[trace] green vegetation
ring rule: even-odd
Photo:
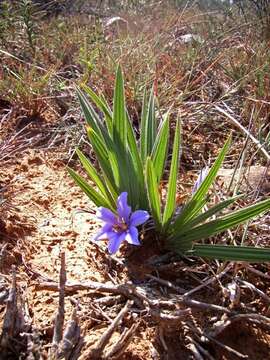
[[[103,207],[110,209],[115,213],[117,208],[117,199],[123,191],[128,193],[129,204],[133,210],[147,210],[151,215],[155,224],[155,231],[163,236],[164,246],[182,254],[193,249],[193,242],[207,238],[236,226],[269,210],[270,206],[270,198],[258,203],[215,219],[212,218],[235,202],[239,197],[233,197],[218,203],[206,211],[202,211],[209,201],[208,192],[216,177],[231,143],[230,138],[224,146],[209,172],[205,171],[196,182],[191,197],[181,210],[177,212],[176,198],[180,148],[180,125],[177,119],[174,137],[167,192],[164,201],[159,193],[160,184],[163,179],[168,155],[169,130],[170,124],[169,113],[158,123],[156,118],[155,99],[153,90],[148,99],[145,93],[139,132],[139,138],[136,142],[136,137],[125,106],[124,83],[120,66],[116,76],[113,106],[113,111],[109,108],[105,100],[97,95],[89,88],[84,87],[92,101],[103,114],[102,118],[98,116],[93,107],[82,92],[78,89],[78,95],[85,118],[89,127],[88,136],[103,175],[98,173],[89,160],[77,149],[77,153],[84,168],[95,186],[89,185],[83,177],[69,168],[70,174],[76,182],[96,206]],[[212,258],[249,261],[270,261],[270,248],[252,252],[252,248],[244,247],[223,247],[195,245],[195,254]]]

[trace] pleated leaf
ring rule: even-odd
[[[82,85],[82,87],[87,94],[93,102],[104,114],[106,119],[107,127],[108,130],[111,135],[112,133],[112,114],[111,110],[105,101],[102,97],[97,95],[92,89],[85,85]]]
[[[199,256],[204,257],[210,259],[215,259],[233,261],[259,262],[270,262],[270,248],[263,248],[240,246],[235,246],[213,245],[207,245],[201,244],[203,245],[196,244],[191,252],[191,255]]]
[[[157,179],[154,168],[153,163],[150,157],[148,157],[146,161],[146,171],[145,175],[146,179],[147,191],[148,199],[151,211],[151,213],[153,217],[157,227],[157,229],[160,229],[161,225],[161,207],[159,191],[158,186]]]
[[[130,120],[127,114],[127,135],[129,148],[129,152],[130,158],[132,162],[135,175],[135,178],[133,182],[137,186],[137,190],[139,198],[136,199],[137,203],[137,208],[140,204],[140,209],[148,209],[148,205],[146,193],[146,189],[144,179],[144,175],[143,166],[140,155],[136,140],[135,134]]]
[[[113,187],[116,192],[119,187],[120,181],[120,177],[118,165],[116,155],[112,148],[108,148],[100,136],[92,129],[88,129],[88,135],[89,139],[99,163],[99,164],[107,178]]]
[[[85,181],[85,179],[78,174],[72,169],[68,167],[68,171],[70,175],[74,180],[76,183],[83,191],[96,206],[102,206],[114,210],[110,203],[100,194],[91,186]]]
[[[91,163],[82,152],[78,149],[76,149],[76,152],[80,160],[80,161],[89,177],[96,185],[104,197],[108,199],[114,208],[115,206],[116,208],[116,196],[113,198],[108,188],[104,183],[100,174],[98,174],[96,170]]]
[[[223,201],[213,206],[209,209],[198,216],[197,216],[192,220],[182,227],[180,231],[177,232],[178,237],[181,233],[185,233],[186,231],[191,229],[196,226],[210,218],[214,215],[227,208],[236,201],[243,197],[242,195],[239,195]]]
[[[124,85],[121,68],[120,69],[120,65],[117,70],[116,77],[116,81],[114,94],[113,111],[113,137],[114,141],[118,148],[124,149],[126,148],[127,136],[126,115],[125,104]]]
[[[152,152],[156,138],[157,132],[157,125],[155,115],[155,99],[153,89],[152,90],[149,97],[147,109],[146,111],[146,93],[144,96],[144,100],[142,114],[140,134],[140,144],[141,156],[143,163],[147,160],[146,159]]]
[[[176,204],[176,199],[177,181],[179,165],[180,142],[180,129],[179,120],[177,120],[176,125],[174,140],[172,158],[170,169],[170,172],[167,193],[167,197],[165,205],[164,213],[163,218],[162,225],[165,230],[171,220],[171,219],[175,212]]]
[[[157,177],[157,178],[158,184],[162,178],[164,170],[167,157],[168,150],[169,136],[169,113],[168,113],[165,118],[158,132],[151,156]]]
[[[175,237],[170,241],[170,245],[175,249],[187,248],[187,247],[191,248],[193,242],[199,240],[205,239],[219,233],[231,228],[257,216],[264,212],[268,211],[270,208],[270,198],[261,202],[233,212],[218,219],[211,221],[207,223],[188,230],[183,234],[175,235]]]
[[[83,92],[79,89],[77,89],[77,94],[85,119],[89,127],[93,129],[95,132],[101,136],[102,132],[102,124],[98,116],[91,105]]]
[[[210,187],[213,183],[225,157],[230,145],[231,141],[231,137],[229,137],[222,149],[213,165],[210,170],[208,174],[198,189],[194,194],[189,202],[185,205],[183,210],[176,220],[172,225],[172,233],[176,233],[181,230],[182,226],[187,223],[198,214],[201,209],[201,204],[204,200],[208,192]]]

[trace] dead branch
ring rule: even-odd
[[[234,349],[227,345],[226,345],[212,337],[208,335],[205,335],[207,338],[215,343],[219,346],[226,350],[228,352],[242,359],[247,359],[249,358],[248,355],[245,355]]]
[[[232,263],[230,263],[225,269],[218,274],[213,277],[213,276],[208,279],[209,280],[204,280],[200,285],[193,289],[185,293],[184,295],[187,297],[194,293],[211,284],[216,281],[220,280],[232,267]]]
[[[0,340],[0,346],[3,353],[12,347],[12,342],[19,334],[24,332],[25,328],[25,323],[22,311],[22,309],[19,309],[18,304],[17,284],[16,275],[16,270],[15,266],[12,266],[12,282],[7,301],[6,300],[7,305],[2,328],[2,332]]]
[[[141,307],[141,302],[149,303],[149,299],[143,294],[134,286],[131,284],[124,284],[116,285],[105,283],[105,284],[97,282],[91,281],[83,283],[66,283],[65,287],[65,291],[69,293],[75,293],[79,291],[86,290],[93,290],[96,292],[117,294],[118,295],[122,295],[134,301],[137,305]],[[45,282],[36,284],[36,290],[58,291],[57,283],[53,282]]]
[[[186,292],[186,290],[181,288],[177,286],[176,286],[169,281],[156,277],[152,275],[148,274],[146,277],[157,282],[162,285],[164,285],[172,289],[178,293],[181,294],[185,294]]]
[[[161,326],[166,327],[174,327],[180,324],[187,316],[191,315],[191,309],[187,308],[189,309],[179,310],[178,310],[172,313],[166,313],[154,310],[149,311],[154,320],[155,319],[158,324],[159,322]]]
[[[114,294],[122,295],[132,300],[141,308],[143,303],[151,307],[167,306],[175,308],[176,304],[183,304],[189,307],[197,308],[203,310],[210,311],[214,311],[232,314],[231,310],[221,306],[202,302],[185,297],[181,296],[176,296],[174,301],[169,301],[151,300],[140,291],[134,285],[126,283],[126,284],[115,285],[106,283],[104,284],[92,281],[85,283],[66,283],[65,291],[73,293],[82,290],[93,290],[97,292],[113,293]],[[37,290],[45,290],[56,291],[58,290],[56,282],[47,282],[35,285]]]
[[[110,358],[118,359],[123,353],[126,350],[132,339],[132,338],[140,324],[140,322],[139,322],[132,324],[131,328],[125,330],[115,344],[108,351],[104,356],[104,359],[112,359]]]
[[[84,353],[81,359],[100,359],[102,358],[102,354],[105,347],[109,341],[113,333],[116,329],[119,323],[128,312],[133,303],[132,301],[128,300],[126,304],[119,313],[104,333],[100,338],[95,347]]]
[[[263,292],[263,291],[259,289],[254,285],[249,282],[239,279],[237,279],[237,281],[244,285],[251,290],[257,293],[263,300],[269,304],[270,304],[270,297]]]
[[[245,268],[249,271],[253,273],[258,276],[262,277],[268,280],[270,280],[270,276],[267,274],[263,273],[263,272],[256,269],[252,266],[248,264],[245,264]]]
[[[52,344],[51,351],[51,355],[58,359],[59,351],[59,346],[63,336],[63,330],[65,311],[64,305],[65,295],[66,272],[65,259],[65,252],[61,252],[60,258],[61,260],[60,272],[59,283],[59,301],[58,310],[55,319],[54,331]]]
[[[76,347],[80,342],[81,335],[81,331],[79,326],[78,324],[77,309],[75,308],[72,313],[71,319],[68,322],[65,330],[63,336],[63,340],[61,344],[61,348],[60,352],[62,357],[66,359],[70,359],[70,358],[74,359],[76,358],[74,352],[74,351]]]
[[[223,319],[215,323],[213,329],[206,334],[214,338],[221,334],[224,331],[230,326],[234,323],[238,321],[247,321],[255,324],[269,331],[270,329],[270,319],[262,315],[256,314],[238,314],[229,318]]]
[[[9,291],[9,295],[7,301],[6,313],[5,314],[4,321],[2,329],[1,342],[1,346],[6,347],[9,340],[9,339],[14,337],[17,333],[18,329],[18,325],[16,322],[18,314],[17,302],[16,273],[15,267],[13,265],[12,270],[12,283],[11,288]]]

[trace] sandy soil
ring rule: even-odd
[[[58,281],[60,264],[60,252],[64,250],[66,255],[66,263],[67,281],[76,281],[82,283],[90,280],[105,283],[120,284],[132,278],[133,282],[145,286],[147,273],[167,279],[190,289],[198,284],[199,271],[186,264],[171,266],[166,270],[154,271],[143,264],[152,254],[147,254],[147,249],[131,256],[131,263],[140,262],[143,269],[143,277],[137,272],[130,265],[129,270],[120,264],[125,261],[120,252],[119,258],[111,259],[107,254],[103,243],[100,248],[89,241],[97,231],[100,225],[92,212],[95,208],[75,185],[66,170],[65,165],[61,160],[57,160],[57,154],[47,154],[42,151],[28,151],[11,162],[6,169],[1,168],[1,182],[11,184],[13,196],[12,203],[16,208],[7,212],[1,238],[2,243],[8,243],[1,267],[1,272],[4,279],[9,280],[11,264],[15,265],[19,284],[27,301],[29,313],[32,320],[32,327],[38,331],[43,350],[46,359],[46,345],[51,341],[55,314],[58,304],[58,292],[39,289],[40,284],[51,280]],[[139,321],[139,326],[132,338],[129,346],[119,359],[191,359],[195,356],[189,351],[191,334],[184,322],[172,328],[161,326],[141,315],[137,319],[134,314],[125,318],[125,325]],[[238,322],[229,327],[216,338],[216,342],[206,343],[205,348],[213,359],[239,359],[243,353],[251,360],[265,360],[270,358],[270,336],[268,331],[259,329],[245,322]],[[79,304],[79,322],[85,342],[80,359],[87,359],[87,349],[96,344],[98,340],[123,306],[123,300],[118,304],[116,300],[109,306],[98,306],[92,302],[102,296],[89,291],[80,291],[66,296],[65,300],[66,322],[70,317],[75,303]],[[194,326],[200,328],[219,320],[212,314],[195,311],[191,317]],[[220,302],[222,298],[219,286],[205,289],[197,298],[202,301]],[[165,287],[155,284],[151,290],[151,296],[157,294],[159,299],[173,298],[173,293],[168,293]],[[246,299],[251,307],[258,307],[267,315],[267,307],[251,292]],[[123,324],[117,328],[108,346],[116,342],[123,329]],[[255,278],[257,285],[267,288],[267,281]],[[0,318],[3,319],[5,306],[0,307]],[[207,267],[201,263],[200,267],[203,273]],[[239,353],[223,348],[229,346]],[[218,345],[217,340],[223,345]]]

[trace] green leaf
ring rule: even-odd
[[[146,158],[151,154],[156,139],[157,131],[157,127],[155,115],[155,99],[153,89],[152,90],[148,101],[147,112],[146,109],[146,93],[144,94],[144,98],[142,115],[140,133],[141,134],[140,141],[141,157],[144,164]]]
[[[112,133],[112,114],[111,110],[105,101],[102,97],[97,95],[93,90],[84,84],[83,83],[82,87],[87,94],[88,94],[91,99],[100,110],[104,113],[106,120],[108,130],[111,135]]]
[[[158,186],[157,179],[152,161],[150,157],[148,157],[146,161],[146,172],[145,176],[146,178],[147,190],[148,198],[151,210],[151,213],[153,217],[157,227],[157,229],[159,229],[161,225],[161,207],[159,191]]]
[[[204,200],[210,187],[214,181],[229,148],[231,141],[231,135],[226,142],[213,165],[210,170],[208,174],[198,189],[194,194],[188,203],[185,205],[183,210],[172,225],[172,233],[177,234],[177,232],[181,230],[182,226],[187,223],[195,216],[196,216],[201,209],[201,204]]]
[[[137,203],[137,205],[141,209],[148,209],[148,205],[147,201],[146,190],[144,180],[144,175],[142,162],[141,160],[139,151],[137,146],[135,134],[130,120],[127,113],[127,133],[129,148],[129,154],[130,158],[129,158],[133,165],[133,170],[135,178],[134,179],[133,184],[137,186],[137,193],[139,197],[139,198],[136,199]]]
[[[126,114],[125,105],[124,84],[120,65],[117,70],[116,76],[116,80],[114,96],[113,109],[113,137],[114,141],[118,148],[125,149],[127,142],[127,137]]]
[[[239,195],[223,201],[213,206],[208,210],[197,216],[190,221],[182,227],[180,231],[178,231],[177,236],[181,234],[186,232],[186,231],[191,229],[197,225],[205,221],[222,210],[229,207],[232,204],[236,201],[240,199],[244,195]]]
[[[140,151],[142,162],[145,163],[146,157],[146,143],[145,145],[146,137],[146,128],[147,110],[147,92],[145,87],[144,91],[143,100],[141,117],[140,128]]]
[[[114,210],[110,203],[87,183],[84,178],[77,174],[73,169],[69,168],[68,167],[68,171],[70,175],[74,180],[77,184],[90,199],[90,200],[94,202],[97,207],[101,206]]]
[[[191,255],[199,256],[211,259],[227,260],[231,261],[235,261],[260,262],[270,262],[270,248],[259,248],[255,247],[235,246],[213,245],[203,245],[205,244],[200,245],[196,244],[190,254]]]
[[[154,168],[157,175],[157,179],[158,183],[159,183],[163,175],[164,170],[167,157],[169,138],[169,112],[168,112],[158,132],[154,146],[152,151],[151,158],[153,161]]]
[[[101,136],[102,132],[103,126],[98,116],[89,102],[85,95],[81,90],[77,88],[77,96],[78,96],[81,107],[87,123],[89,127],[93,129],[95,132]]]
[[[76,149],[76,152],[86,172],[90,178],[96,185],[104,197],[107,198],[108,202],[110,202],[115,209],[116,205],[116,201],[115,203],[116,198],[116,194],[114,192],[114,199],[109,190],[104,183],[102,179],[100,174],[98,174],[96,170],[90,162],[82,152],[78,149]]]
[[[104,114],[110,118],[112,118],[112,114],[111,110],[103,99],[99,96],[90,88],[84,84],[83,83],[82,87],[87,94],[88,94],[91,99],[96,105]]]
[[[162,227],[163,226],[165,230],[171,220],[171,219],[175,212],[176,204],[176,199],[177,181],[179,164],[180,148],[180,129],[179,120],[177,120],[176,125],[174,140],[172,158],[170,169],[169,181],[168,186],[168,192],[164,211]]]
[[[233,212],[218,219],[211,221],[207,223],[188,230],[183,234],[176,235],[172,238],[169,245],[176,249],[186,248],[191,242],[207,238],[216,234],[224,231],[242,223],[257,216],[262,213],[270,209],[270,198],[261,202]]]
[[[107,147],[101,137],[92,129],[88,129],[87,133],[91,144],[94,150],[96,156],[98,160],[99,164],[102,169],[104,174],[108,180],[114,190],[114,192],[118,192],[120,181],[120,177],[118,165],[116,156],[115,152],[112,147]]]

